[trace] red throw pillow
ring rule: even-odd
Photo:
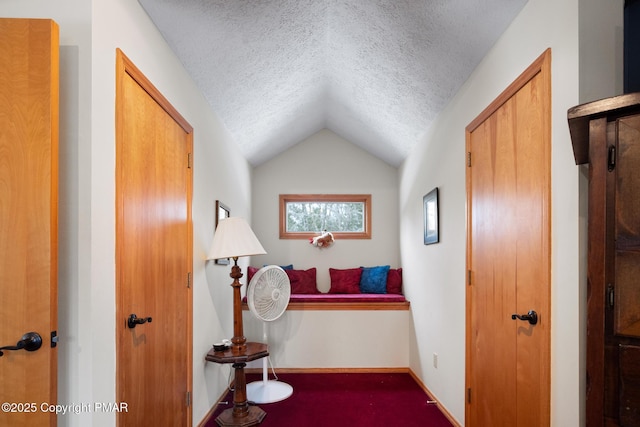
[[[328,293],[341,294],[356,294],[360,293],[360,282],[362,271],[360,268],[346,269],[335,269],[331,268],[329,269],[331,281],[331,286]]]
[[[312,268],[307,270],[284,270],[289,278],[291,286],[291,294],[315,294],[319,293],[316,282],[316,268]]]
[[[247,286],[255,274],[259,269],[260,268],[249,266],[247,269]]]
[[[388,273],[387,280],[387,294],[402,294],[402,267],[397,269],[390,269]]]

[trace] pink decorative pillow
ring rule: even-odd
[[[291,286],[291,294],[315,294],[319,293],[316,282],[316,268],[312,268],[307,270],[297,270],[287,269],[285,272],[289,278]]]
[[[328,293],[347,294],[355,294],[360,293],[360,282],[362,271],[360,268],[346,269],[335,269],[331,268],[329,269],[331,281],[331,286]]]
[[[397,269],[390,269],[388,273],[387,280],[387,294],[402,294],[402,267]]]

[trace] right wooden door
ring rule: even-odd
[[[617,140],[613,141],[617,158],[611,167],[614,178],[607,192],[614,207],[612,216],[613,240],[609,251],[613,257],[613,279],[608,281],[607,290],[612,294],[609,298],[610,316],[606,316],[605,364],[611,384],[607,398],[613,419],[618,418],[620,427],[640,427],[640,196],[640,175],[638,171],[640,167],[640,114],[619,118],[615,123]]]
[[[475,427],[525,426],[538,427],[549,425],[550,409],[549,391],[550,375],[550,137],[550,51],[547,51],[533,64],[467,128],[468,171],[467,176],[468,235],[467,252],[468,279],[467,294],[467,389],[465,425]]]

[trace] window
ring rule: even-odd
[[[302,239],[314,237],[326,230],[330,232],[338,239],[371,239],[371,195],[335,194],[314,195],[280,195],[280,239]]]

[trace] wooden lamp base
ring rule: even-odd
[[[242,312],[240,293],[240,285],[239,279],[243,276],[237,264],[237,257],[234,257],[234,264],[230,276],[235,280],[232,284],[234,297],[234,336],[231,340],[232,344],[230,349],[218,352],[210,351],[205,359],[218,363],[232,363],[235,371],[234,384],[234,407],[222,412],[216,419],[218,426],[236,426],[247,427],[260,424],[266,415],[265,411],[256,406],[249,406],[246,393],[246,379],[244,368],[247,362],[268,356],[267,344],[247,343],[243,333]]]
[[[266,412],[257,406],[250,406],[248,410],[247,416],[240,418],[236,416],[234,418],[234,409],[232,408],[227,409],[220,414],[216,419],[217,424],[222,427],[231,426],[238,426],[247,427],[260,424],[266,415]]]

